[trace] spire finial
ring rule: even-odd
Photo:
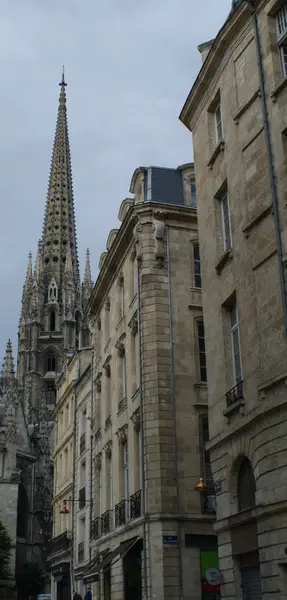
[[[2,367],[1,376],[3,378],[14,378],[15,374],[13,359],[12,350],[12,346],[10,338],[7,343],[6,350]]]
[[[62,73],[62,78],[60,83],[58,84],[61,86],[65,86],[63,87],[67,86],[67,83],[65,81],[65,73],[64,66],[63,64]]]

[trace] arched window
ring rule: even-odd
[[[237,483],[238,489],[238,505],[239,511],[243,511],[251,508],[255,506],[256,502],[256,484],[252,466],[249,460],[246,457],[241,464],[239,470]]]
[[[56,314],[54,310],[51,310],[50,313],[50,325],[49,330],[51,331],[55,331],[56,325]]]
[[[17,537],[19,538],[26,539],[27,533],[28,521],[29,509],[29,505],[27,493],[24,486],[21,482],[19,485],[18,492],[17,518]]]
[[[81,319],[81,315],[80,311],[76,311],[75,315],[76,327],[76,348],[79,348],[79,339],[80,329]]]
[[[47,371],[50,372],[56,371],[56,358],[55,354],[53,350],[49,350],[47,356]]]
[[[54,382],[48,382],[47,381],[45,390],[46,404],[49,405],[55,405],[56,401],[56,388]]]

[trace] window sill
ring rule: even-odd
[[[216,265],[215,264],[215,269],[217,274],[220,275],[223,268],[228,261],[233,259],[233,253],[232,249],[226,249],[219,259]]]
[[[133,394],[131,397],[131,399],[134,403],[134,401],[137,397],[139,393],[140,389],[139,387]]]
[[[107,431],[112,425],[111,415],[109,415],[106,420],[105,423],[105,431]]]
[[[118,404],[118,410],[117,414],[118,416],[126,409],[127,405],[127,399],[125,396]]]
[[[226,408],[223,412],[224,417],[226,417],[229,423],[230,416],[235,413],[238,412],[243,416],[245,413],[245,402],[242,398],[237,401],[233,403],[230,407]]]
[[[246,238],[248,238],[251,230],[272,211],[272,204],[271,204],[259,212],[242,228],[242,232],[243,232]]]
[[[125,321],[125,315],[122,315],[122,316],[119,321],[116,327],[116,330],[117,332],[123,322]]]
[[[207,389],[207,383],[201,382],[197,383],[199,382],[197,382],[193,384],[194,388],[198,388]]]
[[[207,165],[210,169],[212,169],[218,155],[223,151],[225,147],[225,143],[224,140],[221,140],[217,145],[211,156],[211,157]]]
[[[271,96],[271,98],[274,104],[277,100],[277,98],[280,94],[287,86],[287,77],[281,81],[281,83],[272,91]]]
[[[233,118],[234,122],[235,122],[237,126],[241,117],[248,109],[259,96],[260,98],[260,91],[258,88],[255,93],[250,97],[248,101],[241,105],[241,106],[234,115]]]

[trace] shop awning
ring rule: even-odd
[[[110,567],[110,566],[113,561],[115,562],[126,555],[129,550],[135,545],[140,538],[139,537],[135,537],[123,542],[113,550],[107,554],[99,564],[99,570],[104,570]]]

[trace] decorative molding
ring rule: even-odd
[[[104,368],[107,377],[110,377],[111,375],[111,368],[110,363],[111,359],[111,355],[109,355],[106,359],[103,365],[103,370]]]
[[[224,140],[221,140],[217,145],[214,150],[207,165],[212,171],[212,169],[217,157],[218,157],[220,153],[224,151],[225,145],[225,144]]]
[[[165,222],[166,214],[160,211],[153,211],[153,221],[152,230],[154,234],[155,246],[155,253],[156,265],[160,268],[164,267],[164,262],[166,254],[165,238],[166,226]]]
[[[105,310],[109,312],[111,307],[110,299],[109,295],[106,299],[105,306]]]
[[[95,461],[96,465],[96,469],[99,470],[101,470],[102,464],[102,452],[99,452],[96,456]]]
[[[120,445],[125,445],[127,441],[127,435],[128,425],[126,424],[118,429],[116,433]]]
[[[124,332],[117,341],[115,345],[117,352],[120,357],[123,357],[125,353],[125,347],[124,340],[126,336],[126,335]]]
[[[131,418],[134,428],[135,431],[138,432],[140,431],[141,423],[140,412],[140,408],[138,407],[132,415]]]
[[[134,259],[137,258],[138,262],[142,260],[142,234],[143,228],[142,224],[139,220],[134,228],[133,233],[133,237],[134,243],[133,250],[135,254]]]
[[[96,377],[95,382],[96,386],[96,390],[97,392],[101,392],[101,382],[102,372],[99,372]]]
[[[110,459],[111,459],[112,455],[112,440],[109,440],[104,446],[104,450],[107,458]]]
[[[138,317],[137,310],[132,317],[128,325],[130,327],[132,335],[134,335],[135,336],[138,331]]]
[[[232,249],[227,249],[221,256],[218,261],[216,265],[215,264],[215,269],[217,274],[220,275],[221,272],[223,268],[228,261],[233,259],[233,253]]]
[[[121,271],[118,275],[117,280],[117,285],[120,287],[122,287],[124,283],[124,277],[122,272]]]

